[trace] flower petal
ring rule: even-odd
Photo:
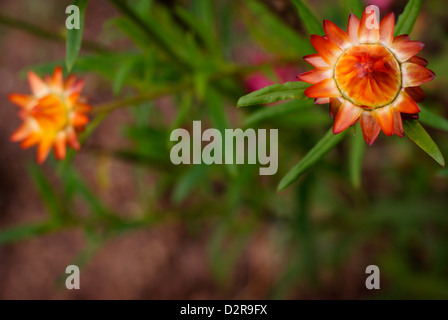
[[[311,55],[304,56],[303,59],[308,63],[317,68],[320,68],[329,67],[329,66],[322,58],[319,54],[309,54]]]
[[[49,136],[45,136],[40,142],[38,147],[37,156],[37,162],[40,164],[42,164],[46,159],[47,158],[50,151],[53,143],[53,139]]]
[[[404,134],[402,120],[401,113],[396,111],[393,112],[394,118],[394,134],[395,134],[400,137],[404,137]]]
[[[340,98],[332,98],[330,99],[329,112],[332,119],[335,119],[338,113],[341,103],[342,102],[338,99]]]
[[[48,93],[49,90],[47,84],[38,76],[32,71],[29,71],[27,76],[28,78],[29,85],[31,89],[31,91],[35,96],[40,97]]]
[[[18,94],[10,94],[8,97],[9,100],[16,105],[20,107],[26,109],[30,109],[28,108],[32,107],[34,101],[35,101],[34,97],[28,95]]]
[[[420,112],[420,109],[416,102],[404,91],[402,91],[393,103],[393,109],[402,113],[411,114],[416,114]]]
[[[423,90],[418,86],[414,87],[406,87],[405,89],[406,93],[410,95],[412,99],[416,102],[422,102],[425,100],[426,96]]]
[[[362,15],[359,27],[358,34],[358,43],[377,43],[379,40],[379,24],[378,17],[376,13],[372,6],[368,6],[364,11]]]
[[[317,104],[318,105],[330,103],[330,98],[316,98],[314,102],[314,104]]]
[[[414,56],[409,59],[409,62],[417,64],[421,66],[426,67],[428,63],[428,61],[423,58],[416,56]]]
[[[401,35],[400,35],[396,37],[394,37],[393,42],[394,43],[398,43],[404,41],[409,41],[409,35],[405,34]]]
[[[350,14],[347,29],[347,33],[354,43],[357,43],[358,41],[358,31],[360,22],[359,20],[354,14]]]
[[[391,45],[391,49],[400,61],[401,62],[407,61],[409,59],[420,52],[424,47],[424,43],[417,41],[402,41],[398,42],[395,42]]]
[[[390,12],[383,18],[380,24],[380,42],[381,42],[387,46],[389,46],[393,43],[393,39],[395,22],[395,17],[393,12]]]
[[[375,120],[380,126],[383,132],[388,136],[389,136],[393,135],[394,131],[394,122],[393,109],[389,106],[385,106],[387,107],[382,107],[374,110],[372,111],[372,115]]]
[[[63,75],[62,68],[59,66],[55,68],[52,76],[50,82],[51,86],[63,89]]]
[[[59,133],[56,138],[55,140],[54,147],[54,153],[56,157],[56,159],[61,160],[65,158],[66,154],[66,138],[64,133]]]
[[[372,145],[377,138],[381,130],[380,126],[377,123],[370,112],[368,111],[364,111],[361,116],[360,121],[361,127],[363,134],[365,142],[369,145]]]
[[[359,118],[363,111],[363,109],[358,107],[354,105],[350,102],[346,100],[341,104],[334,123],[333,128],[333,134],[337,134],[343,131],[356,122]]]
[[[307,97],[314,98],[336,97],[340,96],[340,93],[337,87],[333,78],[329,79],[326,79],[318,83],[311,86],[304,91],[304,92]]]
[[[324,20],[323,24],[325,33],[328,39],[334,43],[340,48],[344,50],[349,48],[353,43],[350,37],[348,36],[346,32],[345,32],[335,24],[332,22],[328,20]]]
[[[72,113],[71,118],[71,124],[75,127],[81,127],[87,124],[89,121],[88,117],[81,113]]]
[[[318,53],[322,58],[330,67],[334,65],[334,64],[342,53],[342,51],[337,45],[325,38],[317,35],[311,35],[311,42],[314,48],[316,49]]]
[[[428,69],[417,64],[411,63],[402,63],[402,67],[403,87],[414,87],[433,80],[435,76],[434,72]]]
[[[10,140],[13,142],[21,141],[22,140],[29,136],[31,132],[31,129],[28,122],[24,122],[10,137]]]
[[[67,142],[73,149],[78,150],[80,149],[80,145],[75,131],[72,126],[66,129]]]
[[[22,141],[20,146],[23,149],[30,147],[38,143],[41,139],[41,135],[36,133],[32,133]]]
[[[317,68],[310,71],[301,74],[297,76],[298,80],[313,84],[317,83],[325,79],[330,78],[331,78],[333,74],[333,70],[330,68]]]

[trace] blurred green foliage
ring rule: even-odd
[[[252,73],[260,72],[270,79],[278,66],[307,68],[300,57],[314,52],[309,42],[309,32],[322,34],[321,19],[334,12],[340,13],[337,22],[346,21],[350,12],[360,13],[364,5],[357,1],[324,1],[314,8],[304,1],[295,0],[289,3],[297,12],[298,28],[288,23],[264,1],[202,0],[180,1],[168,6],[149,0],[108,0],[120,14],[106,22],[107,30],[117,38],[127,39],[130,44],[127,50],[107,50],[107,43],[96,43],[76,60],[70,55],[68,65],[74,63],[72,71],[81,74],[98,74],[108,81],[115,100],[94,107],[93,119],[82,138],[86,139],[111,112],[126,107],[133,122],[120,130],[133,144],[129,148],[81,150],[93,157],[113,158],[130,164],[135,172],[139,213],[122,213],[107,206],[97,191],[90,187],[73,164],[76,154],[72,151],[62,163],[52,163],[52,173],[33,164],[28,167],[48,212],[48,218],[43,222],[23,225],[0,231],[0,245],[73,228],[85,230],[87,246],[73,262],[83,266],[108,239],[141,228],[148,228],[172,221],[181,222],[193,230],[210,229],[208,244],[210,267],[218,283],[224,286],[235,273],[237,263],[253,236],[263,231],[273,244],[281,263],[267,298],[307,297],[303,290],[310,288],[319,293],[337,292],[338,275],[356,257],[380,267],[382,279],[381,291],[371,293],[361,289],[362,297],[399,298],[448,298],[448,174],[409,141],[397,138],[381,139],[371,147],[365,147],[359,128],[346,132],[348,139],[326,132],[332,123],[325,106],[314,106],[312,99],[305,99],[301,93],[275,91],[277,96],[240,105],[256,104],[293,98],[298,99],[267,107],[235,108],[239,98],[248,93],[244,83]],[[192,120],[199,120],[222,131],[226,128],[279,128],[279,172],[273,177],[258,177],[258,167],[253,165],[172,165],[169,159],[171,130],[178,127],[191,128]],[[438,130],[429,130],[444,152],[448,151],[447,122],[436,114],[448,114],[443,108],[448,96],[443,90],[448,81],[447,34],[446,25],[431,36],[427,31],[420,31],[421,40],[431,44],[423,54],[438,77],[425,88],[427,95],[421,121]],[[424,2],[422,11],[434,27],[445,22],[447,11],[433,10],[440,1]],[[411,1],[404,13],[411,17],[398,19],[401,29],[410,31],[419,11],[414,9],[423,1]],[[174,117],[168,119],[157,107],[157,98],[168,95],[176,108]],[[48,73],[63,60],[30,67],[40,74]],[[261,63],[245,61],[244,52],[262,53],[267,58]],[[363,288],[364,269],[350,271]],[[154,185],[148,186],[143,177],[147,172],[155,175]],[[296,180],[301,175],[299,181],[283,192],[276,193]],[[327,153],[320,163],[304,173]],[[304,86],[297,82],[285,86]],[[400,1],[398,14],[405,6]],[[281,180],[292,167],[294,171]],[[259,100],[260,92],[251,95]]]

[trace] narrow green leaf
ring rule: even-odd
[[[309,108],[313,106],[312,102],[308,100],[293,100],[284,103],[280,105],[270,106],[272,107],[266,107],[251,114],[245,121],[245,126],[250,126],[261,121],[291,114]]]
[[[445,166],[445,161],[443,156],[440,150],[436,144],[430,136],[420,124],[417,120],[411,120],[409,121],[403,121],[403,127],[406,135],[443,167]]]
[[[412,30],[419,13],[422,4],[422,0],[409,0],[403,12],[399,17],[396,25],[394,34],[397,36],[403,34],[410,34]]]
[[[323,29],[321,21],[316,16],[311,10],[308,5],[304,0],[292,0],[298,11],[300,18],[301,18],[310,34],[321,34],[323,33]]]
[[[51,184],[46,177],[42,171],[41,168],[34,164],[28,165],[28,170],[30,173],[41,197],[50,214],[50,220],[55,221],[60,220],[62,213],[61,205],[58,196],[55,191]]]
[[[277,190],[282,191],[295,181],[326,154],[331,150],[343,139],[347,132],[347,130],[339,134],[335,135],[333,134],[332,129],[329,129],[322,139],[306,154],[299,163],[292,168],[282,179],[279,184]]]
[[[421,112],[419,113],[419,117],[420,121],[434,128],[446,131],[448,131],[448,120],[432,112],[425,108],[421,107]]]
[[[361,179],[362,165],[366,146],[359,124],[356,127],[356,134],[352,135],[350,140],[349,163],[349,173],[351,182],[354,188],[359,188],[361,185]]]
[[[196,187],[206,176],[206,164],[200,165],[195,165],[185,172],[183,176],[179,180],[173,192],[172,199],[174,203],[179,204],[189,196]]]
[[[80,21],[79,25],[79,29],[75,29],[75,28],[67,30],[66,51],[66,66],[69,73],[73,66],[78,56],[81,47],[82,41],[85,14],[85,10],[87,6],[88,0],[75,0],[73,4],[79,8],[79,17]]]
[[[240,98],[237,104],[238,107],[256,105],[270,103],[284,100],[301,99],[305,98],[303,91],[309,86],[302,82],[288,82],[284,84],[277,84],[271,85],[251,93]]]
[[[0,244],[2,245],[19,241],[19,240],[23,240],[49,233],[57,229],[57,225],[52,223],[44,222],[40,222],[38,223],[34,223],[21,225],[16,227],[13,227],[6,229],[0,231]]]

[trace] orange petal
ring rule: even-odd
[[[28,95],[18,94],[10,94],[9,96],[8,94],[8,99],[13,103],[22,108],[27,109],[30,107],[35,99],[34,97]]]
[[[393,40],[395,20],[394,13],[390,12],[383,18],[380,24],[380,41],[386,45],[389,46],[393,43]]]
[[[48,93],[48,87],[46,83],[38,76],[32,71],[29,71],[27,77],[28,75],[28,79],[29,85],[33,94],[38,97],[44,95]]]
[[[76,80],[76,76],[73,74],[68,77],[67,78],[64,83],[64,89],[66,90],[68,89],[75,84]]]
[[[402,67],[403,87],[413,87],[418,86],[424,83],[431,81],[435,76],[434,72],[426,68],[416,64],[412,63],[402,63]]]
[[[330,103],[330,98],[316,98],[314,102],[314,104],[317,104],[318,105]]]
[[[394,102],[393,105],[394,110],[398,111],[402,113],[411,114],[415,114],[420,112],[420,109],[416,102],[404,91],[402,91]]]
[[[409,41],[409,35],[405,34],[401,35],[400,35],[396,37],[394,37],[393,42],[394,43],[398,43],[404,41]]]
[[[394,134],[395,134],[400,137],[404,137],[403,125],[402,122],[401,113],[396,111],[393,112],[394,118]]]
[[[62,68],[60,67],[56,67],[54,70],[52,77],[50,82],[52,86],[57,87],[63,89],[63,75]]]
[[[330,66],[321,58],[319,54],[309,54],[311,55],[304,56],[303,59],[308,63],[317,68],[321,68],[328,67]]]
[[[357,43],[358,41],[358,31],[360,22],[358,18],[353,14],[350,14],[348,23],[347,32],[347,33],[354,43]]]
[[[81,79],[77,81],[71,86],[67,89],[69,93],[76,92],[76,93],[80,93],[82,91],[85,81],[82,79]]]
[[[372,115],[375,120],[380,126],[383,132],[388,136],[389,136],[393,135],[394,131],[394,122],[393,109],[389,106],[385,107],[383,107],[376,109],[372,111]]]
[[[307,97],[314,98],[336,97],[340,96],[340,93],[337,87],[333,78],[329,79],[326,79],[318,83],[311,86],[304,91],[304,92]]]
[[[344,50],[350,47],[353,43],[351,39],[347,34],[346,32],[345,32],[335,24],[332,22],[328,20],[324,20],[323,24],[325,33],[328,39],[334,43],[340,48]]]
[[[65,134],[61,133],[59,133],[55,141],[54,148],[54,153],[56,157],[56,159],[61,160],[65,158],[66,154],[66,139]]]
[[[10,136],[10,140],[13,142],[21,141],[22,140],[29,136],[31,132],[29,125],[27,122],[25,122]]]
[[[421,66],[426,67],[428,63],[428,61],[423,58],[416,56],[414,56],[409,59],[409,62],[417,64]]]
[[[80,149],[80,145],[75,131],[71,126],[70,128],[68,128],[66,132],[67,138],[67,142],[73,149],[78,150]]]
[[[74,111],[82,113],[87,113],[91,111],[92,109],[92,107],[90,105],[83,103],[78,102],[75,106]]]
[[[368,6],[364,11],[362,15],[358,31],[358,43],[377,43],[379,40],[379,22],[378,17],[375,11],[372,6]]]
[[[41,140],[38,147],[37,156],[37,162],[40,164],[42,164],[46,159],[47,158],[50,151],[54,140],[49,137],[45,137],[45,138]]]
[[[332,98],[330,99],[329,112],[332,119],[335,119],[338,113],[341,103],[341,101],[337,98]]]
[[[20,145],[22,149],[24,149],[32,146],[38,143],[41,139],[41,135],[36,133],[33,133],[30,135],[22,141],[21,145]]]
[[[342,51],[337,45],[321,36],[315,35],[311,35],[311,42],[314,48],[316,49],[318,53],[322,58],[330,67],[334,65],[334,64],[342,53]]]
[[[418,86],[414,87],[409,87],[405,88],[406,93],[409,94],[412,99],[416,102],[422,102],[425,100],[426,96],[423,90]]]
[[[70,95],[67,100],[68,102],[69,107],[72,108],[75,106],[79,98],[80,94],[79,92],[75,92],[71,94]]]
[[[81,113],[73,113],[71,117],[71,124],[75,127],[81,127],[87,124],[89,121],[88,117]]]
[[[363,133],[364,139],[368,145],[372,145],[377,138],[381,130],[380,126],[377,123],[370,112],[366,111],[364,111],[361,116],[360,122],[362,131]]]
[[[333,128],[333,134],[337,134],[343,131],[356,122],[359,118],[363,111],[363,109],[355,106],[351,102],[344,100],[345,101],[341,104],[334,123]]]
[[[297,78],[298,80],[313,84],[317,83],[325,79],[330,78],[331,78],[333,74],[333,70],[329,68],[317,68],[310,71],[300,74]]]
[[[413,56],[420,52],[424,47],[424,43],[417,41],[401,41],[399,42],[394,42],[391,46],[391,48],[394,53],[401,62],[407,61],[409,59]]]

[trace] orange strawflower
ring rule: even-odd
[[[32,94],[30,95],[18,94],[9,94],[9,100],[20,107],[19,117],[23,120],[23,124],[12,134],[10,139],[14,142],[21,141],[21,147],[26,148],[38,144],[37,157],[38,163],[43,163],[47,157],[53,146],[55,157],[59,160],[64,159],[66,154],[66,144],[79,151],[80,145],[77,138],[77,132],[83,129],[89,120],[86,115],[92,108],[84,102],[80,95],[84,82],[83,80],[77,80],[74,75],[70,76],[64,83],[63,79],[62,68],[58,67],[54,71],[51,77],[47,76],[44,81],[31,71],[28,74],[28,79]]]
[[[395,21],[393,13],[387,14],[380,23],[378,28],[372,28],[370,14],[365,10],[360,21],[353,13],[349,17],[347,33],[330,21],[324,20],[324,29],[326,37],[311,35],[311,42],[318,53],[305,56],[304,60],[313,65],[315,69],[298,75],[298,80],[314,84],[305,90],[305,95],[315,99],[316,104],[330,103],[330,114],[334,120],[333,133],[338,134],[359,121],[366,143],[370,145],[375,141],[381,130],[388,136],[395,134],[403,138],[402,114],[406,116],[418,114],[420,110],[416,102],[421,102],[425,97],[424,92],[419,86],[433,79],[435,75],[432,71],[426,68],[427,60],[414,56],[423,49],[424,44],[417,41],[410,41],[408,35],[393,36]]]

